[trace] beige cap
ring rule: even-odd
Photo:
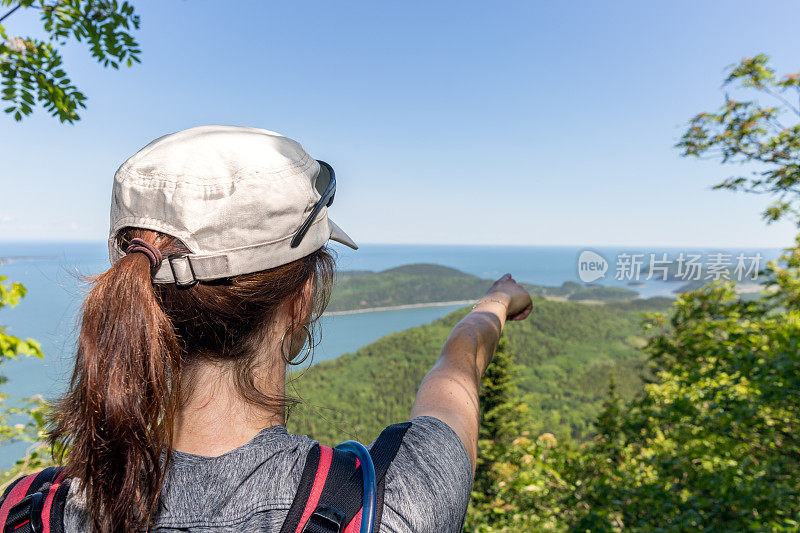
[[[289,244],[321,196],[314,186],[321,164],[311,157],[300,144],[279,134],[262,129],[230,126],[204,126],[181,131],[156,139],[127,160],[116,172],[113,186],[109,240],[109,251],[112,264],[125,254],[115,240],[121,228],[134,227],[154,230],[179,238],[192,253],[166,258],[154,274],[153,282],[184,285],[264,270],[288,263],[314,252],[331,239],[357,249],[352,239],[327,217],[327,207],[323,207],[298,246],[293,248]]]

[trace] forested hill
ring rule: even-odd
[[[337,280],[333,295],[327,311],[336,312],[383,307],[453,301],[475,300],[483,296],[494,280],[484,279],[452,268],[434,264],[410,264],[378,272],[361,270],[355,271],[343,271],[337,274]],[[637,292],[628,289],[598,286],[586,286],[573,282],[567,282],[559,287],[547,287],[525,284],[533,294],[562,299],[608,301],[628,300],[637,297]]]
[[[533,315],[528,321],[508,323],[506,334],[517,362],[523,366],[520,387],[524,394],[536,430],[583,440],[592,433],[592,424],[606,395],[609,375],[613,374],[623,396],[629,396],[640,388],[642,354],[636,348],[642,344],[639,322],[642,311],[664,310],[672,301],[665,299],[637,300],[625,303],[611,303],[600,307],[535,298]],[[468,311],[464,309],[426,325],[391,334],[351,354],[318,364],[303,372],[288,391],[299,394],[305,404],[293,409],[288,423],[292,431],[308,434],[326,443],[335,443],[348,438],[369,442],[388,424],[406,419],[420,380],[435,361],[450,330]]]

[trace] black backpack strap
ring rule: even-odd
[[[330,466],[323,465],[328,471],[314,511],[302,529],[303,533],[337,533],[343,530],[358,514],[362,506],[363,488],[361,468],[355,468],[356,461],[352,454],[334,449],[330,452]],[[378,497],[376,512],[376,531],[379,531],[382,514],[386,472],[397,453],[403,438],[411,423],[407,422],[386,427],[369,451],[375,467]],[[280,533],[294,533],[300,524],[311,495],[310,485],[316,485],[319,492],[320,479],[317,473],[319,463],[311,469],[307,460],[300,486],[283,527]]]
[[[0,507],[4,519],[3,524],[3,533],[37,533],[43,530],[43,524],[47,524],[52,533],[63,533],[63,509],[68,491],[64,492],[64,482],[63,469],[59,467],[50,467],[32,476],[19,479],[5,491]],[[57,517],[59,522],[54,530],[54,522]],[[62,501],[58,501],[60,489]],[[14,499],[6,501],[7,497]]]
[[[360,508],[362,499],[363,486],[360,468],[356,468],[356,459],[352,453],[333,448],[331,464],[317,505],[302,530],[303,533],[339,533],[352,519]],[[336,498],[341,493],[345,494],[345,498]],[[347,502],[349,495],[351,502]],[[355,505],[346,505],[353,502]],[[359,474],[356,480],[355,474]]]
[[[313,487],[320,461],[321,451],[319,444],[315,444],[308,453],[306,458],[306,462],[296,494],[287,516],[279,533],[294,533],[302,518],[303,513]]]
[[[64,479],[55,490],[51,504],[49,520],[50,526],[50,533],[65,533],[64,526],[64,513],[70,489],[70,479]]]
[[[376,523],[375,532],[378,533],[380,529],[384,505],[385,477],[387,471],[398,451],[406,432],[411,426],[411,422],[407,422],[400,424],[396,424],[388,427],[384,430],[376,441],[371,450],[371,454],[376,471],[377,489]]]
[[[46,483],[52,483],[61,472],[63,468],[57,467],[50,467],[43,470],[38,474],[29,488],[27,494],[31,494],[35,492],[40,492]]]
[[[383,497],[385,486],[385,475],[391,463],[395,458],[407,429],[411,426],[410,422],[388,426],[381,434],[370,449],[370,454],[373,460],[378,488],[378,500],[376,508],[376,531],[378,531],[383,508]],[[326,482],[326,488],[321,497],[319,504],[340,510],[344,516],[344,525],[349,524],[361,508],[363,499],[363,481],[361,467],[354,470],[350,469],[351,474],[346,479],[332,480],[329,475],[330,485]]]
[[[397,453],[407,430],[412,426],[411,422],[406,422],[389,426],[383,431],[370,449],[370,454],[373,460],[374,466],[376,473],[376,479],[379,483],[384,481],[385,474]]]

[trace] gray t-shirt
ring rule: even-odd
[[[163,533],[182,531],[196,532],[221,531],[254,532],[279,532],[297,490],[308,452],[315,442],[307,437],[291,434],[282,426],[272,426],[261,431],[248,443],[218,457],[205,457],[176,451],[169,467],[163,491],[163,504],[155,522],[154,531]],[[464,445],[452,429],[441,420],[431,417],[419,417],[414,419],[393,462],[387,471],[381,533],[434,532],[462,532],[472,485],[471,465]],[[88,531],[85,500],[72,486],[65,511],[65,533]]]

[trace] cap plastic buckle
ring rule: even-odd
[[[343,528],[343,524],[345,517],[343,513],[337,509],[326,505],[319,505],[309,518],[301,533],[305,533],[311,531],[319,531],[320,529],[334,533],[340,533]],[[313,526],[314,530],[309,528]]]
[[[192,287],[198,283],[198,281],[193,270],[189,256],[186,254],[176,254],[168,257],[167,259],[175,281],[176,286],[180,288],[188,288]],[[176,272],[176,264],[179,260],[183,260],[181,264],[178,265],[178,269]],[[187,274],[192,277],[187,280]]]

